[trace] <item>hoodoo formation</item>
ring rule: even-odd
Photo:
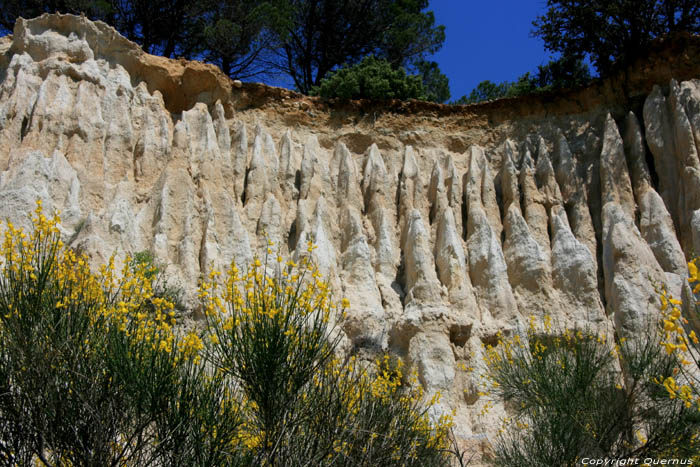
[[[480,365],[483,343],[494,342],[497,332],[511,333],[525,328],[529,317],[551,316],[556,326],[589,325],[627,335],[643,332],[659,310],[653,287],[663,284],[678,297],[685,293],[686,260],[700,245],[700,37],[681,34],[656,43],[649,56],[614,76],[582,89],[462,107],[415,102],[326,102],[258,84],[236,86],[213,66],[147,55],[107,25],[71,15],[45,15],[32,20],[18,20],[13,35],[0,40],[0,218],[28,227],[28,213],[40,198],[48,210],[61,210],[64,239],[99,264],[113,254],[121,261],[127,253],[151,250],[173,284],[183,288],[196,317],[196,282],[213,268],[223,270],[233,261],[242,266],[266,252],[268,238],[283,255],[300,256],[310,239],[317,245],[313,256],[338,296],[348,297],[352,306],[345,326],[345,351],[393,351],[407,358],[429,392],[441,391],[443,411],[456,410],[457,435],[478,440],[496,425],[497,413],[482,414],[478,377],[468,369]]]

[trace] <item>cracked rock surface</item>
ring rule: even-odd
[[[492,342],[498,330],[510,333],[524,331],[529,316],[550,315],[559,328],[586,325],[631,336],[642,331],[657,311],[653,286],[664,283],[679,296],[689,254],[700,251],[700,78],[700,65],[693,76],[650,83],[636,114],[621,101],[547,104],[524,100],[511,103],[474,106],[449,111],[429,106],[416,114],[339,108],[286,91],[250,85],[237,90],[214,66],[149,56],[104,24],[69,15],[47,15],[31,20],[18,20],[13,36],[0,40],[0,217],[28,228],[28,214],[40,198],[48,210],[61,210],[63,235],[99,265],[114,254],[120,262],[129,253],[151,249],[172,284],[183,288],[189,305],[196,307],[196,282],[213,268],[223,270],[233,261],[242,266],[265,254],[269,239],[284,256],[305,254],[308,239],[315,241],[314,258],[338,297],[347,296],[352,304],[343,330],[354,349],[397,352],[408,360],[429,392],[441,390],[443,410],[456,410],[457,435],[467,438],[491,431],[500,412],[479,416],[480,403],[475,378],[460,368],[478,365],[484,342]],[[255,102],[254,91],[268,93]]]

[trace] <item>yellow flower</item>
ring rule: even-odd
[[[694,342],[692,343],[698,344],[699,342],[698,338],[696,335],[695,331],[691,330],[689,334],[690,339]]]
[[[673,344],[668,342],[662,342],[661,345],[665,347],[667,352],[669,355],[673,353],[675,351],[676,347],[677,346]]]
[[[688,281],[692,283],[694,282],[698,282],[699,281],[698,274],[698,269],[694,262],[693,263],[692,261],[688,263],[689,277]]]
[[[679,389],[676,382],[675,382],[674,378],[670,377],[667,377],[664,381],[663,385],[667,390],[671,399],[675,398],[678,390]]]

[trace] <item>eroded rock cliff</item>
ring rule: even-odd
[[[0,217],[24,226],[37,198],[49,209],[61,209],[65,239],[99,263],[114,255],[151,249],[173,283],[182,286],[193,306],[197,281],[212,268],[224,269],[233,261],[244,265],[265,252],[268,237],[286,254],[299,256],[311,238],[318,246],[313,255],[339,296],[347,296],[353,304],[345,328],[347,349],[395,350],[410,360],[427,389],[444,393],[442,410],[456,409],[458,435],[477,438],[494,426],[494,415],[480,415],[479,381],[467,368],[479,365],[482,343],[493,342],[498,331],[510,333],[523,329],[529,316],[552,315],[558,326],[590,325],[627,334],[641,333],[657,311],[654,285],[666,284],[677,296],[682,293],[686,256],[700,250],[700,83],[700,37],[681,36],[656,45],[649,57],[614,77],[580,90],[466,107],[451,107],[415,102],[324,103],[284,90],[253,84],[236,87],[213,66],[149,56],[106,25],[75,16],[49,15],[17,23],[13,36],[0,39]]]

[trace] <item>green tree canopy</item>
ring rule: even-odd
[[[616,61],[624,63],[638,55],[654,38],[675,31],[700,32],[700,3],[696,0],[548,0],[546,13],[533,22],[535,36],[542,38],[548,50],[558,53],[567,58],[578,59],[588,56],[599,73],[603,76],[610,71]]]
[[[57,11],[76,14],[83,12],[87,14],[91,17],[99,17],[102,13],[101,8],[110,7],[106,2],[98,2],[94,0],[48,0],[44,1],[34,0],[4,0],[0,9],[0,32],[4,29],[11,32],[18,17],[31,18],[38,16],[44,13],[52,13]]]
[[[444,26],[437,26],[432,12],[427,10],[428,0],[144,0],[51,0],[44,2],[33,0],[5,0],[0,15],[0,28],[11,31],[17,17],[31,18],[46,12],[83,13],[92,19],[105,21],[129,39],[141,45],[146,52],[173,58],[179,56],[204,60],[218,65],[231,78],[247,78],[260,73],[280,72],[289,76],[299,91],[307,93],[331,71],[346,63],[353,65],[371,54],[388,62],[394,70],[403,67],[422,74],[433,98],[446,100],[447,78],[439,72],[436,64],[421,64],[425,57],[437,51],[445,40]]]
[[[91,11],[98,15],[97,19],[101,19],[112,25],[129,39],[140,44],[145,52],[171,57],[181,56],[192,57],[201,50],[201,41],[199,35],[203,22],[203,16],[207,14],[212,7],[205,2],[195,2],[191,0],[100,0],[91,2],[93,6]]]
[[[299,91],[307,93],[331,71],[345,63],[354,64],[370,54],[387,59],[393,68],[412,65],[440,48],[445,38],[443,26],[436,26],[432,11],[424,12],[428,5],[428,0],[288,0],[289,20],[277,30],[279,46],[276,50],[276,65],[279,70],[291,77]]]
[[[329,98],[358,99],[362,98],[377,99],[406,99],[410,98],[425,99],[425,92],[420,75],[407,75],[403,68],[393,70],[388,61],[369,55],[356,65],[346,65],[331,73],[321,81],[319,86],[312,88],[311,94]]]
[[[424,11],[428,6],[429,0],[391,0],[379,5],[380,8],[386,8],[390,20],[380,46],[376,51],[377,55],[388,60],[394,68],[401,66],[409,67],[420,62],[426,55],[434,53],[440,49],[445,39],[445,27],[441,25],[436,26],[433,11]]]
[[[469,104],[501,98],[506,96],[509,88],[512,86],[512,83],[505,82],[501,83],[495,83],[489,80],[486,80],[479,83],[470,93],[453,102],[453,104],[456,104],[460,105]]]
[[[447,77],[441,72],[437,63],[433,61],[424,61],[417,62],[416,67],[421,78],[423,86],[425,90],[425,99],[432,102],[443,103],[447,101],[450,97],[449,81]]]
[[[225,73],[233,78],[245,78],[266,70],[262,54],[272,46],[269,30],[284,11],[285,0],[260,1],[250,0],[53,0],[46,2],[31,0],[6,0],[0,13],[0,27],[11,31],[18,16],[31,18],[47,12],[83,14],[94,20],[101,20],[115,27],[121,34],[140,45],[146,52],[173,58],[180,56],[205,60],[220,66]]]
[[[585,85],[591,80],[591,75],[588,66],[582,59],[573,57],[562,57],[556,60],[552,60],[546,64],[538,66],[538,69],[531,81],[536,89],[547,90],[570,88]]]
[[[206,18],[201,28],[201,45],[204,50],[202,54],[204,59],[219,66],[226,75],[241,79],[250,77],[267,69],[262,59],[267,51],[272,45],[271,36],[267,30],[279,13],[278,2],[270,1],[246,0],[212,0],[211,16]]]

